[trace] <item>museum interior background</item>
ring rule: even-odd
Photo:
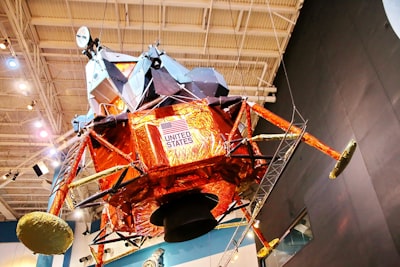
[[[301,215],[307,214],[313,238],[287,262],[285,266],[331,267],[338,266],[346,267],[359,266],[400,266],[400,171],[398,165],[400,161],[400,54],[400,39],[396,36],[388,23],[381,1],[328,1],[306,0],[284,56],[285,69],[281,66],[274,82],[278,90],[276,103],[266,104],[267,108],[287,119],[291,118],[293,110],[289,87],[293,94],[294,104],[302,116],[308,120],[307,130],[328,144],[341,150],[352,137],[357,141],[358,147],[351,162],[343,174],[335,180],[329,180],[328,175],[334,164],[330,158],[304,144],[300,145],[259,216],[262,231],[269,240],[282,237]],[[260,121],[256,131],[267,129],[275,130],[266,123]],[[269,147],[261,147],[267,152]]]

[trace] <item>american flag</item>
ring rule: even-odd
[[[172,134],[189,130],[186,120],[182,119],[178,120],[168,122],[162,123],[161,122],[161,127],[163,135],[165,135]]]

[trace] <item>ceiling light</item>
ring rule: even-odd
[[[80,208],[74,210],[74,217],[77,219],[79,219],[83,217],[83,213],[82,209],[78,209]]]
[[[49,137],[48,136],[48,132],[46,130],[42,130],[39,132],[39,136],[43,138]]]
[[[59,166],[60,166],[60,162],[56,160],[55,160],[51,162],[52,166],[55,168]]]
[[[3,176],[4,181],[5,180],[11,177],[12,173],[11,174],[11,169],[9,172],[4,175]]]
[[[18,66],[19,65],[17,59],[15,57],[12,57],[8,58],[6,62],[8,67],[11,69],[16,69]]]
[[[49,151],[49,155],[52,156],[56,155],[57,153],[57,149],[53,147],[53,149],[52,147]]]
[[[35,122],[34,125],[36,128],[40,128],[43,127],[43,122],[39,120]]]
[[[0,44],[0,49],[5,50],[7,47],[8,49],[9,44],[7,40],[8,39],[4,39]]]
[[[27,105],[27,109],[29,110],[33,110],[33,108],[34,108],[36,104],[36,100],[32,100],[32,102],[31,103]]]
[[[27,88],[27,84],[25,82],[21,82],[18,84],[18,88],[21,90],[25,91]]]

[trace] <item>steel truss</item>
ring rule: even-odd
[[[235,231],[224,252],[218,264],[219,267],[225,267],[230,263],[238,251],[239,247],[243,241],[265,203],[267,199],[291,158],[302,138],[306,129],[306,122],[295,125],[291,125],[290,127],[297,126],[301,131],[296,139],[289,133],[291,128],[285,133],[278,146],[265,174],[262,179],[248,207],[250,215],[249,219],[243,218],[240,225],[245,225],[245,229],[243,231],[240,226],[237,226]]]

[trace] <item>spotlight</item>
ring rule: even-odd
[[[26,83],[25,82],[21,82],[18,84],[18,88],[21,90],[25,91],[28,87]]]
[[[11,57],[9,58],[8,58],[6,62],[7,62],[7,66],[11,69],[16,69],[18,66],[19,65],[17,59],[15,57]]]
[[[49,149],[48,154],[50,155],[48,156],[53,156],[57,154],[57,149],[53,147],[54,148]]]
[[[39,136],[43,138],[49,137],[47,136],[49,135],[48,132],[46,130],[42,130],[39,132]]]
[[[19,171],[18,171],[15,173],[14,174],[12,178],[13,181],[15,181],[19,174]]]
[[[0,44],[0,49],[5,50],[7,47],[8,49],[9,43],[7,39],[6,39],[4,39]]]
[[[6,180],[12,176],[12,174],[11,169],[10,171],[2,176],[3,179]]]
[[[36,100],[32,100],[32,102],[31,103],[27,105],[27,109],[29,110],[33,110],[33,109],[35,106],[37,102]]]
[[[74,210],[74,217],[77,219],[83,218],[84,214],[83,215],[83,210],[79,208],[78,208]]]
[[[55,168],[59,166],[60,166],[61,163],[57,160],[53,160],[51,163],[51,165]]]
[[[43,122],[40,120],[39,120],[35,122],[34,125],[36,128],[40,128],[43,127]]]

